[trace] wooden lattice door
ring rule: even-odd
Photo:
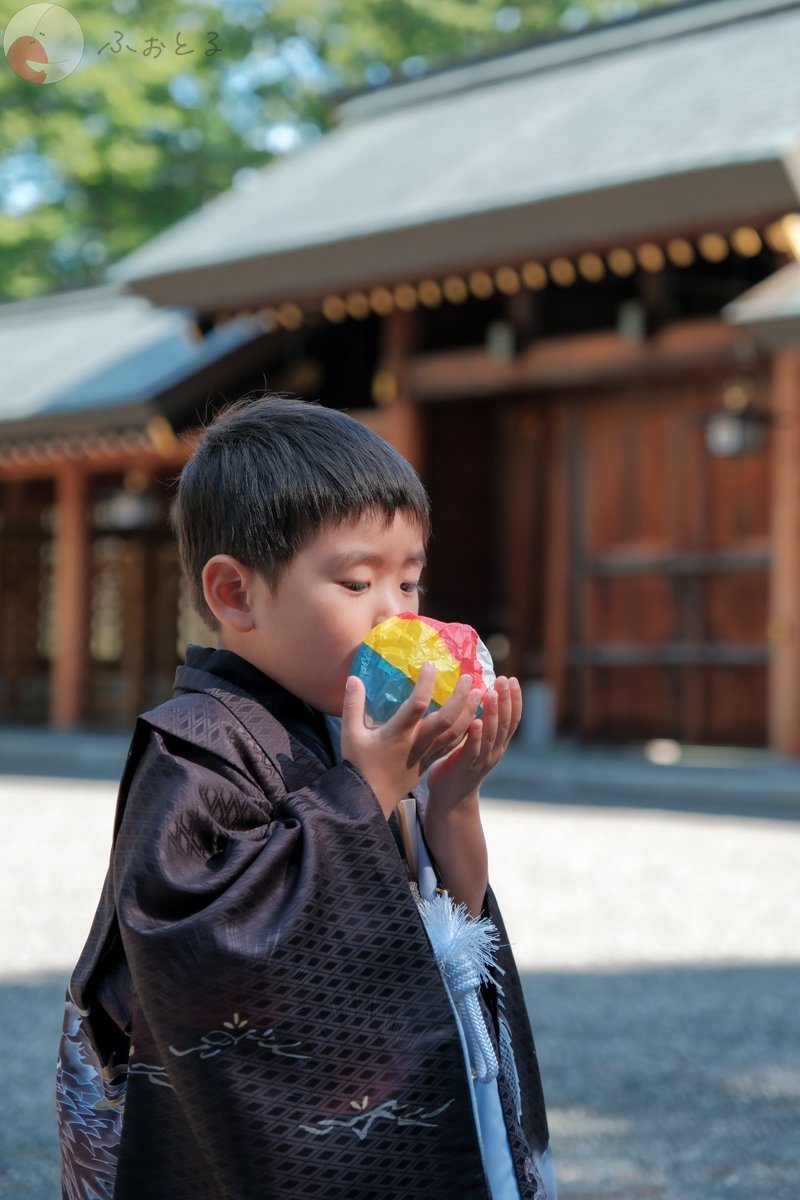
[[[626,396],[571,404],[567,422],[568,574],[567,718],[585,738],[675,737],[688,741],[763,744],[766,736],[766,688],[769,544],[769,435],[766,431],[760,446],[738,457],[714,457],[705,446],[706,420],[720,404],[721,383],[636,390]],[[755,402],[765,402],[764,384],[756,385]]]
[[[87,723],[128,729],[138,713],[170,697],[176,667],[179,661],[180,581],[177,545],[163,530],[132,534],[102,534],[93,538],[91,559],[89,662]]]

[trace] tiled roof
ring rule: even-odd
[[[112,287],[98,287],[0,306],[0,351],[4,384],[0,398],[0,432],[3,436],[25,423],[42,419],[53,427],[62,415],[83,412],[89,421],[98,422],[101,415],[142,410],[157,396],[257,335],[252,322],[232,322],[200,340],[191,336],[192,327],[187,314],[155,308],[141,297],[128,295]]]
[[[656,13],[644,20],[553,42],[345,103],[340,125],[301,152],[265,168],[255,186],[223,194],[116,265],[113,278],[138,282],[153,297],[168,303],[171,291],[143,281],[175,277],[174,295],[191,302],[181,273],[205,271],[210,286],[217,266],[249,260],[252,267],[224,284],[232,295],[278,298],[291,288],[332,288],[406,267],[410,271],[464,262],[479,235],[484,253],[542,253],[590,236],[611,238],[684,219],[714,221],[789,209],[795,204],[800,130],[800,5],[756,0],[712,0]],[[399,249],[396,255],[384,249],[389,240]]]

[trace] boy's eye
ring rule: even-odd
[[[364,581],[341,581],[341,586],[355,593],[362,593],[368,589],[370,584]],[[400,584],[401,590],[409,594],[415,594],[424,595],[424,589],[418,581],[406,581]]]

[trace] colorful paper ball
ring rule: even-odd
[[[433,697],[428,712],[440,708],[452,692],[462,674],[472,675],[472,688],[480,688],[485,692],[494,685],[495,675],[490,653],[473,628],[464,624],[440,622],[432,618],[405,612],[389,618],[373,628],[358,648],[350,672],[364,680],[366,695],[365,713],[376,724],[385,723],[411,694],[425,661],[431,661],[436,669]]]

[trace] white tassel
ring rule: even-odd
[[[495,1049],[486,1027],[478,998],[478,990],[482,983],[493,982],[493,972],[497,970],[495,952],[499,943],[499,933],[489,918],[473,918],[463,904],[457,905],[445,891],[419,903],[423,923],[442,975],[461,1019],[474,1076],[479,1082],[486,1083],[496,1078],[499,1070]]]
[[[504,1076],[509,1086],[515,1107],[515,1115],[518,1123],[522,1121],[522,1102],[520,1082],[516,1065],[510,1028],[501,1007],[499,1014],[499,1037],[500,1057]]]

